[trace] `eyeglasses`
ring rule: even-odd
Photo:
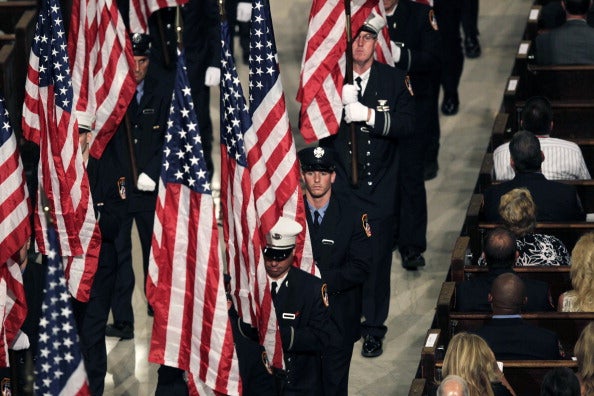
[[[372,34],[361,34],[357,36],[356,40],[362,39],[365,42],[369,42],[376,39],[376,36]]]

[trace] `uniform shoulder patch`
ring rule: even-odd
[[[428,17],[429,17],[429,21],[432,27],[435,31],[439,30],[438,27],[437,20],[435,16],[434,11],[432,8],[429,12]]]
[[[329,307],[329,298],[327,288],[327,284],[324,283],[321,288],[321,294],[322,300],[325,306],[325,307]]]
[[[362,223],[362,227],[367,237],[371,237],[372,236],[372,232],[370,224],[368,220],[368,216],[367,214],[363,214],[361,218]]]
[[[408,74],[405,78],[405,85],[409,92],[411,96],[414,96],[414,94],[411,83],[409,75]]]
[[[124,200],[126,199],[126,178],[124,177],[120,177],[117,182],[117,186],[119,194],[121,199]]]

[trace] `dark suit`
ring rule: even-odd
[[[529,190],[534,200],[537,210],[536,218],[538,222],[573,221],[585,221],[585,214],[574,186],[548,180],[540,173],[532,173],[518,172],[512,180],[492,186],[485,191],[484,198],[484,220],[492,222],[497,221],[501,221],[498,211],[499,204],[501,196],[515,188],[525,187]]]
[[[409,73],[414,94],[415,110],[416,116],[413,135],[400,141],[399,186],[399,198],[396,202],[396,210],[399,214],[399,233],[398,244],[402,254],[410,248],[422,253],[426,249],[427,210],[424,177],[425,162],[437,163],[440,134],[438,112],[439,74],[441,59],[440,37],[436,24],[432,24],[432,7],[406,0],[400,0],[393,15],[386,17],[391,41],[404,43],[399,61],[395,66]]]
[[[557,360],[562,358],[559,351],[559,344],[557,335],[553,332],[547,329],[537,327],[526,323],[521,318],[511,318],[507,319],[493,319],[475,333],[480,336],[485,340],[493,351],[497,360]]]
[[[115,135],[117,156],[124,169],[126,180],[130,181],[127,188],[128,202],[128,211],[122,222],[120,233],[116,241],[116,245],[118,253],[118,267],[112,303],[114,322],[134,322],[131,302],[134,285],[134,274],[132,268],[132,247],[131,236],[133,219],[135,220],[142,248],[144,275],[146,279],[153,228],[153,221],[158,191],[158,186],[161,169],[163,142],[172,91],[161,85],[156,80],[146,77],[144,85],[144,92],[139,104],[133,97],[127,112],[130,121],[132,141],[138,175],[145,172],[157,185],[154,192],[138,191],[132,172],[125,121],[123,121]]]
[[[456,310],[463,312],[491,312],[491,306],[488,300],[488,295],[491,289],[492,284],[496,277],[507,272],[513,273],[512,269],[492,269],[488,273],[470,280],[458,283],[456,287]],[[526,289],[527,303],[523,310],[526,312],[533,312],[552,311],[553,307],[551,303],[549,287],[545,282],[529,279],[523,279]]]
[[[278,324],[281,334],[286,372],[286,381],[284,387],[283,395],[322,395],[321,360],[321,352],[334,340],[339,337],[336,326],[330,318],[329,311],[323,302],[322,293],[323,284],[320,279],[295,267],[291,267],[285,279],[278,289],[274,303]]]
[[[82,353],[89,382],[89,386],[93,395],[102,395],[104,388],[104,379],[107,369],[107,356],[105,340],[105,330],[109,314],[111,299],[116,277],[117,255],[115,241],[119,233],[121,221],[125,216],[127,207],[126,196],[129,186],[115,154],[115,142],[111,140],[100,159],[89,158],[87,169],[94,207],[99,223],[101,234],[101,247],[98,265],[94,278],[88,303],[75,302],[75,309],[78,313],[77,317]]]
[[[314,259],[321,273],[323,281],[328,285],[330,312],[335,321],[342,336],[342,343],[328,348],[322,353],[322,376],[325,396],[348,394],[348,377],[353,345],[361,337],[360,325],[362,298],[362,286],[368,274],[371,261],[371,241],[364,231],[361,211],[354,208],[347,202],[332,195],[318,231],[314,228],[310,210],[306,209],[306,214],[312,245]]]
[[[536,37],[536,63],[543,65],[591,64],[594,64],[594,28],[590,27],[585,20],[569,20],[559,27],[544,33]]]
[[[460,26],[461,22],[463,1],[459,0],[434,0],[434,8],[439,26],[439,31],[441,36],[443,61],[442,65],[441,82],[445,95],[458,95],[458,87],[462,73],[464,62],[464,56],[462,49]]]
[[[359,183],[356,188],[351,186],[350,130],[346,122],[342,121],[338,134],[320,140],[320,146],[334,148],[337,157],[336,180],[332,190],[339,196],[351,201],[354,206],[368,214],[372,232],[373,261],[368,279],[364,286],[363,314],[365,318],[362,333],[383,337],[387,329],[383,324],[387,317],[389,304],[392,236],[395,217],[394,205],[397,191],[398,139],[412,134],[414,121],[414,103],[405,83],[405,72],[374,61],[371,67],[370,76],[361,103],[375,110],[375,124],[373,128],[362,122],[355,123],[356,137],[358,144],[358,165]],[[385,111],[376,110],[383,102]]]

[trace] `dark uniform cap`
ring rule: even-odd
[[[321,147],[309,147],[303,149],[298,152],[298,156],[301,164],[301,169],[306,172],[309,171],[320,171],[333,172],[335,168],[334,152],[330,149]]]
[[[264,257],[276,261],[281,261],[286,259],[290,255],[294,248],[296,243],[296,237],[303,229],[300,223],[286,217],[280,217],[277,222],[266,236],[266,246],[263,251]]]
[[[150,49],[151,45],[150,36],[146,34],[138,33],[133,33],[130,37],[132,43],[133,55],[136,56],[146,56],[150,55]]]

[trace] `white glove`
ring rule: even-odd
[[[10,349],[17,351],[26,349],[30,347],[30,342],[28,336],[23,332],[19,330],[19,331]]]
[[[393,57],[395,63],[398,63],[400,59],[401,55],[401,47],[395,44],[395,42],[391,41],[390,41],[392,57]]]
[[[219,85],[220,81],[220,68],[214,67],[213,68],[212,66],[207,68],[205,75],[205,80],[204,84],[207,86],[214,86]]]
[[[143,191],[154,191],[156,187],[156,183],[145,173],[144,172],[140,174],[138,178],[137,185],[138,190]]]
[[[357,85],[351,84],[346,84],[343,86],[342,95],[342,105],[346,105],[357,102],[358,100],[359,88]]]
[[[370,109],[357,101],[357,102],[345,105],[345,120],[347,123],[356,122],[367,121],[369,110]]]
[[[236,17],[237,21],[242,22],[249,22],[251,18],[252,8],[252,4],[249,2],[239,2],[237,6],[237,15]]]

